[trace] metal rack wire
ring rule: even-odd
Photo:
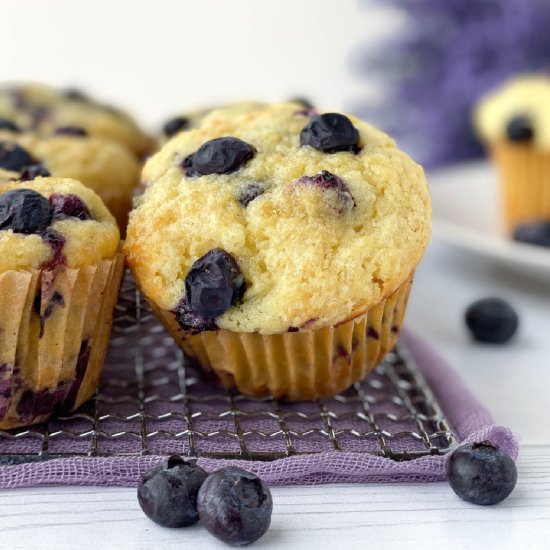
[[[400,344],[371,375],[345,392],[330,399],[301,403],[286,403],[271,397],[256,399],[217,387],[189,363],[158,322],[127,275],[116,310],[114,328],[102,383],[97,396],[72,415],[29,428],[0,432],[0,457],[18,457],[23,460],[71,456],[127,456],[178,453],[192,457],[235,458],[254,460],[272,460],[288,456],[321,452],[364,452],[399,460],[408,460],[431,454],[445,454],[457,444],[457,438],[431,391],[406,350]]]

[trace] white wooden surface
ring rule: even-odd
[[[511,497],[496,507],[483,508],[462,503],[445,483],[417,485],[344,485],[273,488],[274,510],[271,530],[255,547],[269,549],[394,549],[475,549],[546,550],[550,548],[550,415],[547,408],[550,396],[550,284],[528,280],[499,266],[491,266],[481,258],[449,249],[436,241],[432,245],[418,273],[408,315],[408,326],[430,340],[461,373],[468,383],[492,410],[497,421],[513,428],[520,438],[519,482]],[[0,491],[0,549],[22,549],[59,550],[189,548],[225,548],[198,526],[183,530],[162,529],[151,522],[140,512],[133,489],[77,488],[58,488]],[[463,330],[462,312],[471,299],[491,294],[507,297],[520,310],[522,329],[518,339],[510,346],[491,348],[472,344]]]

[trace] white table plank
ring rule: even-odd
[[[364,548],[405,548],[409,549],[442,548],[447,550],[482,549],[547,549],[550,538],[550,446],[530,446],[523,449],[519,461],[519,479],[517,488],[510,498],[496,507],[479,507],[467,504],[454,495],[446,483],[414,485],[339,485],[273,488],[274,511],[271,529],[258,546],[265,549],[303,550],[309,548],[324,550]],[[179,530],[160,528],[146,518],[139,508],[133,489],[52,487],[41,489],[19,489],[0,493],[0,532],[1,548],[16,550],[29,548],[68,550],[126,549],[227,548],[211,537],[200,526]]]

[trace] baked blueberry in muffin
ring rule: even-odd
[[[58,409],[70,411],[92,396],[99,381],[112,320],[112,314],[122,273],[123,259],[119,251],[119,232],[114,219],[95,193],[74,180],[48,177],[41,177],[29,182],[4,182],[0,186],[0,427],[5,429],[44,421]]]
[[[175,135],[145,166],[143,177],[150,184],[132,214],[126,244],[128,261],[142,290],[176,340],[207,369],[213,369],[226,384],[256,395],[270,393],[296,400],[331,395],[347,387],[375,365],[394,344],[401,325],[411,278],[429,237],[430,203],[423,170],[396,148],[391,138],[356,118],[338,113],[315,114],[305,113],[292,104],[280,104],[240,116],[208,119],[200,128]]]

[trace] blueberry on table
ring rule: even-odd
[[[333,153],[343,151],[358,152],[359,133],[350,120],[344,115],[336,113],[328,113],[315,116],[302,130],[300,136],[300,142],[302,146],[310,146],[320,151],[327,153]]]
[[[248,161],[254,156],[256,149],[251,145],[235,137],[221,137],[206,142],[194,153],[184,160],[182,165],[188,175],[226,174],[235,171]]]
[[[227,467],[210,475],[201,487],[198,497],[198,510],[201,521],[210,533],[224,542],[236,546],[242,546],[247,545],[257,540],[265,534],[270,525],[273,504],[270,490],[262,480],[253,474],[236,467]]]
[[[12,230],[16,233],[29,234],[37,234],[43,232],[51,223],[53,211],[47,199],[37,192],[30,189],[15,189],[0,195],[0,230]]]
[[[0,118],[0,130],[6,130],[14,132],[19,132],[20,130],[18,126],[12,121],[8,119],[2,118]]]
[[[491,505],[499,503],[510,495],[516,485],[517,477],[517,469],[513,460],[497,446],[488,441],[477,443],[472,443],[461,445],[450,455],[446,463],[446,476],[451,487],[457,495],[465,501],[480,505]]]
[[[20,172],[25,167],[37,163],[27,151],[16,143],[4,141],[0,141],[0,168],[7,170]]]
[[[138,485],[138,501],[145,514],[152,520],[158,524],[167,527],[185,527],[196,523],[199,518],[197,508],[197,496],[200,488],[207,476],[206,472],[200,467],[177,456],[172,456],[162,463],[154,467],[143,475]]]
[[[38,177],[48,177],[52,175],[43,165],[39,164],[34,164],[24,168],[21,172],[19,178],[22,181],[31,181]]]
[[[465,322],[474,339],[480,342],[494,344],[500,344],[508,342],[516,333],[519,325],[519,319],[516,312],[509,303],[504,300],[497,298],[486,298],[475,301],[467,309],[465,315]]]
[[[53,220],[63,219],[69,217],[73,217],[83,221],[92,219],[92,217],[89,210],[80,197],[79,196],[72,194],[65,195],[55,193],[50,196],[49,201],[53,209]]]
[[[513,235],[514,240],[520,242],[543,247],[550,247],[550,221],[538,221],[520,225],[515,228]]]
[[[175,135],[181,131],[185,130],[189,128],[190,122],[187,117],[176,117],[166,122],[163,127],[163,132],[166,137],[171,137]]]
[[[238,265],[233,256],[221,249],[217,248],[211,250],[193,263],[185,279],[186,301],[191,310],[207,318],[214,318],[222,314],[241,299],[245,291],[246,287]]]
[[[532,140],[534,136],[534,132],[532,123],[529,117],[522,115],[518,115],[509,120],[506,127],[506,135],[509,140],[515,142],[528,142]]]

